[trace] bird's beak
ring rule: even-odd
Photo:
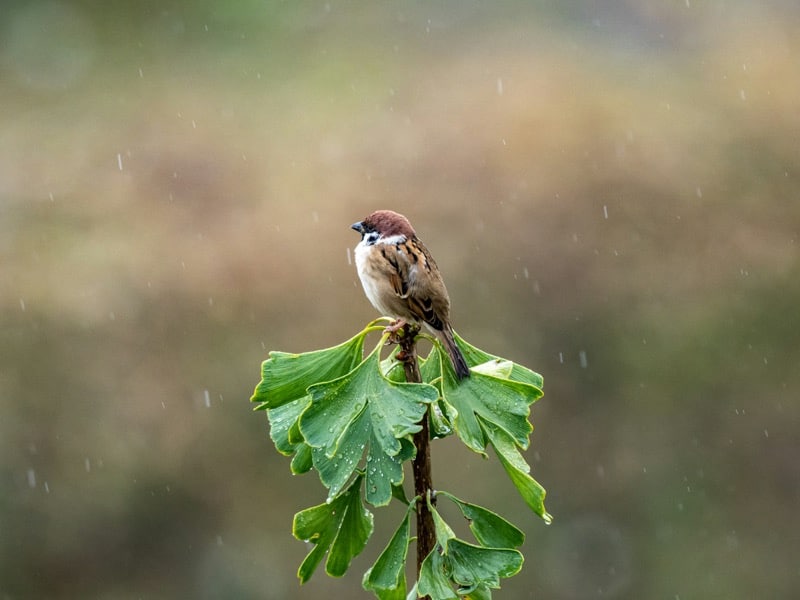
[[[357,222],[351,225],[351,229],[363,234],[363,223],[361,222]]]

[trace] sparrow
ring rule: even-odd
[[[455,342],[450,321],[450,300],[440,272],[433,258],[405,216],[390,210],[379,210],[371,214],[362,221],[354,223],[351,228],[361,234],[361,240],[357,245],[354,252],[357,269],[365,294],[371,303],[381,314],[416,325],[424,325],[441,343],[449,356],[458,379],[469,377],[470,371],[463,354]]]

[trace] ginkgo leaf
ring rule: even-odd
[[[302,474],[307,472],[313,467],[312,451],[311,447],[306,444],[299,444],[296,448],[296,452],[290,464],[290,469],[293,474]]]
[[[448,541],[457,537],[452,529],[440,515],[438,511],[428,501],[428,506],[430,510],[434,524],[435,535],[437,542],[442,549],[446,550]]]
[[[367,328],[354,337],[340,345],[321,350],[299,354],[274,351],[269,354],[270,358],[262,363],[262,379],[255,389],[251,402],[261,403],[255,410],[272,409],[305,395],[308,387],[314,384],[335,379],[349,372],[361,361],[363,353],[363,341],[368,330]]]
[[[521,546],[524,542],[525,537],[523,532],[509,522],[490,510],[477,505],[465,502],[446,492],[438,491],[438,497],[444,496],[457,504],[465,518],[469,521],[469,526],[479,543],[483,546],[497,548],[515,548]]]
[[[293,474],[303,474],[312,468],[311,449],[303,440],[297,429],[297,422],[299,416],[311,401],[310,396],[304,396],[266,412],[270,423],[270,436],[279,452],[287,456],[294,454],[290,468]]]
[[[488,587],[480,585],[468,594],[462,597],[465,600],[491,600],[492,596],[491,591]]]
[[[511,362],[486,352],[473,346],[454,333],[454,337],[458,345],[465,357],[468,364],[472,367],[495,361],[500,361],[500,363]],[[511,371],[506,378],[523,383],[526,383],[538,389],[538,395],[531,398],[531,402],[539,399],[542,395],[543,379],[541,375],[517,363],[512,363]]]
[[[430,418],[432,436],[436,438],[446,437],[453,433],[453,423],[457,415],[457,410],[447,402],[441,393],[442,381],[442,372],[445,367],[444,361],[449,360],[441,349],[437,342],[425,360],[420,367],[420,373],[423,381],[436,386],[440,393],[439,397],[436,402],[431,405]]]
[[[411,504],[403,520],[386,547],[374,564],[364,575],[362,584],[365,589],[373,591],[380,600],[404,600],[406,596],[405,564],[407,556],[408,547],[411,540],[411,533],[410,518],[415,505]]]
[[[532,428],[529,422],[530,404],[542,395],[542,390],[535,383],[541,384],[541,377],[526,368],[517,369],[514,363],[491,355],[469,345],[456,335],[457,342],[464,352],[471,369],[470,377],[461,380],[457,379],[448,358],[437,342],[420,370],[424,381],[435,384],[441,393],[436,405],[438,412],[432,420],[434,435],[444,438],[452,428],[467,446],[476,452],[485,454],[486,439],[476,418],[480,416],[508,432],[520,447],[526,448]]]
[[[552,516],[545,510],[544,501],[546,493],[543,487],[529,475],[530,467],[518,451],[512,439],[502,430],[483,422],[483,428],[500,461],[512,482],[528,506],[548,524],[552,521]]]
[[[528,420],[530,397],[539,391],[529,384],[497,377],[479,372],[472,372],[470,377],[459,381],[445,369],[441,384],[441,393],[446,412],[452,415],[452,423],[457,434],[467,446],[476,452],[484,454],[486,441],[478,420],[478,416],[495,425],[509,434],[519,446],[526,448],[529,442],[528,438],[533,428]]]
[[[523,561],[523,555],[518,550],[503,548],[489,548],[473,545],[458,539],[449,540],[446,553],[446,561],[449,567],[450,577],[458,587],[458,593],[462,595],[469,594],[478,587],[499,588],[499,578],[506,578],[514,575],[520,571]]]
[[[299,443],[290,436],[290,430],[295,426],[300,415],[306,408],[311,401],[310,396],[303,396],[266,412],[270,423],[270,436],[279,452],[287,456],[294,453]]]
[[[362,551],[373,530],[373,515],[362,505],[360,491],[361,477],[357,477],[347,489],[333,501],[306,509],[294,515],[293,534],[297,539],[314,544],[314,548],[308,554],[298,570],[298,577],[303,584],[312,576],[316,568],[328,552],[325,572],[334,577],[340,577],[346,572],[352,559]]]
[[[471,371],[489,375],[504,379],[509,379],[513,369],[514,363],[510,361],[498,358],[473,366]]]
[[[431,404],[429,416],[431,427],[431,436],[435,438],[443,438],[453,434],[452,422],[456,413],[454,408],[450,406],[451,413],[449,417],[445,415],[443,408],[444,404],[441,400]]]
[[[416,449],[412,442],[405,438],[400,439],[401,450],[396,456],[390,456],[380,451],[372,451],[376,441],[372,438],[364,467],[365,475],[365,496],[367,501],[374,506],[382,506],[388,504],[399,488],[402,492],[402,483],[404,478],[403,467],[404,462],[413,458],[416,453]]]
[[[419,597],[427,597],[438,600],[459,600],[459,596],[454,591],[449,577],[446,573],[447,565],[445,564],[446,558],[435,548],[424,560],[420,570],[419,579],[417,585],[417,589]]]
[[[381,361],[381,371],[386,377],[388,379],[395,382],[406,382],[404,368],[402,363],[396,360],[395,355],[397,353],[392,353],[385,359]]]
[[[421,421],[429,404],[439,396],[435,387],[425,384],[395,382],[386,378],[380,370],[380,345],[355,368],[344,376],[335,380],[311,386],[308,390],[312,400],[300,417],[299,428],[305,441],[313,448],[314,464],[319,471],[321,480],[329,489],[329,498],[334,497],[350,478],[366,452],[366,468],[369,479],[367,494],[370,502],[379,505],[388,503],[391,498],[391,485],[402,482],[402,462],[413,456],[413,447],[400,441],[421,430]]]
[[[418,586],[420,596],[428,595],[435,600],[456,598],[474,593],[477,598],[490,597],[489,589],[499,588],[499,580],[517,574],[521,568],[523,560],[522,554],[513,548],[501,547],[497,548],[471,544],[457,538],[450,527],[443,520],[436,509],[428,503],[435,523],[436,539],[436,547],[423,561]]]

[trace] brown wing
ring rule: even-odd
[[[449,299],[436,263],[423,243],[417,237],[394,245],[394,254],[387,247],[387,258],[394,268],[394,272],[390,278],[396,294],[404,300],[408,311],[413,315],[414,319],[426,323],[435,330],[443,330],[449,319]]]

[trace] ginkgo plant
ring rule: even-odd
[[[544,506],[545,489],[530,476],[530,467],[519,450],[527,449],[533,428],[529,420],[530,406],[542,396],[542,377],[529,369],[481,350],[454,336],[470,367],[470,377],[459,380],[438,341],[407,325],[396,331],[386,329],[379,318],[345,343],[326,349],[299,354],[272,351],[262,365],[262,377],[251,399],[257,410],[266,410],[270,426],[270,436],[279,452],[291,457],[290,472],[300,474],[315,470],[327,491],[326,501],[295,514],[292,535],[314,545],[298,569],[299,582],[306,583],[326,556],[325,572],[334,577],[344,576],[353,558],[362,552],[373,531],[373,515],[367,507],[384,507],[394,500],[407,506],[403,520],[373,565],[363,576],[363,586],[382,600],[428,597],[434,600],[466,598],[483,600],[491,598],[491,590],[500,587],[500,580],[519,573],[524,559],[519,550],[525,536],[518,528],[490,510],[464,501],[449,492],[432,488],[429,440],[456,434],[469,449],[485,457],[490,445],[524,502],[548,524],[551,519]],[[468,522],[474,542],[459,539],[435,507],[441,498],[454,504]],[[409,593],[405,576],[409,544],[417,540],[417,580]],[[412,462],[414,496],[409,500],[404,487],[404,463]],[[427,358],[416,357],[416,340],[426,336],[433,344]],[[374,348],[365,354],[365,338],[374,331],[383,333]],[[382,352],[388,341],[400,346],[383,359]],[[416,515],[416,532],[412,532],[412,515]]]

